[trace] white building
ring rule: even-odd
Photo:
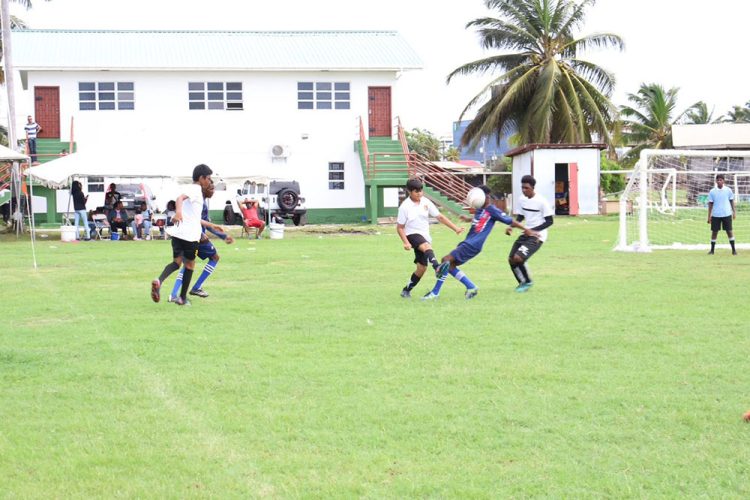
[[[513,157],[512,178],[512,193],[521,193],[521,178],[525,175],[532,175],[536,180],[535,190],[552,203],[553,201],[556,215],[583,215],[599,213],[600,170],[601,151],[607,147],[603,144],[529,144],[507,152],[506,156]]]
[[[24,90],[17,104],[19,126],[30,113],[44,129],[40,137],[68,141],[72,136],[79,151],[98,151],[103,161],[126,158],[135,162],[152,161],[154,169],[169,175],[188,175],[195,164],[205,162],[222,176],[262,175],[298,180],[305,197],[309,221],[360,221],[365,207],[364,181],[357,144],[360,116],[370,136],[390,136],[401,98],[395,90],[401,71],[421,68],[419,57],[398,33],[385,31],[263,32],[173,31],[93,31],[25,30],[13,32],[14,63]],[[222,210],[224,198],[216,196],[211,210]]]

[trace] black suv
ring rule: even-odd
[[[122,201],[123,206],[131,217],[133,217],[136,209],[140,208],[142,202],[145,202],[149,208],[153,208],[153,201],[155,197],[148,186],[145,184],[141,183],[139,184],[117,184],[116,189],[121,195],[120,201]]]

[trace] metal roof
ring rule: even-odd
[[[506,152],[504,156],[512,157],[531,151],[542,149],[547,149],[562,150],[566,149],[570,150],[585,149],[594,149],[603,150],[607,148],[607,145],[603,143],[584,143],[580,144],[558,143],[533,143],[531,144],[527,144],[513,149]]]
[[[14,66],[20,71],[37,70],[257,70],[401,70],[422,68],[422,63],[416,53],[399,33],[394,31],[120,31],[98,30],[17,30],[12,32]]]
[[[716,124],[704,124],[672,125],[673,146],[678,149],[720,149],[737,150],[750,148],[750,124],[738,123],[720,123]]]

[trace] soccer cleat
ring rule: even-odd
[[[409,290],[403,289],[401,292],[400,296],[403,298],[411,298],[411,295]]]
[[[714,251],[712,250],[711,249],[708,253],[708,255],[714,255]]]
[[[441,263],[438,267],[435,272],[437,278],[440,278],[444,276],[448,273],[450,266],[450,262],[446,261]]]
[[[191,304],[190,300],[186,299],[182,299],[182,297],[177,297],[174,303],[179,306],[191,306]]]
[[[737,255],[737,251],[735,250],[733,250],[732,253],[732,255]]]
[[[202,297],[200,298],[205,298],[209,296],[210,295],[201,288],[197,289],[194,289],[190,290],[189,294],[195,296]]]
[[[478,292],[478,288],[471,288],[473,289],[468,289],[465,293],[465,299],[468,300],[472,299],[477,296]]]
[[[156,279],[152,281],[151,286],[151,297],[154,302],[157,303],[160,301],[160,280]]]
[[[168,300],[169,303],[176,302],[176,301],[178,297],[170,295],[167,300]]]
[[[440,297],[439,296],[431,292],[429,292],[420,299],[423,301],[431,301],[436,300]]]
[[[519,293],[522,293],[527,291],[533,286],[533,282],[526,282],[521,284],[520,284],[516,287],[515,291]]]

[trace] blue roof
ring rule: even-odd
[[[120,31],[98,30],[17,30],[12,33],[14,67],[19,70],[199,70],[351,70],[394,71],[422,68],[422,62],[416,53],[397,31]]]

